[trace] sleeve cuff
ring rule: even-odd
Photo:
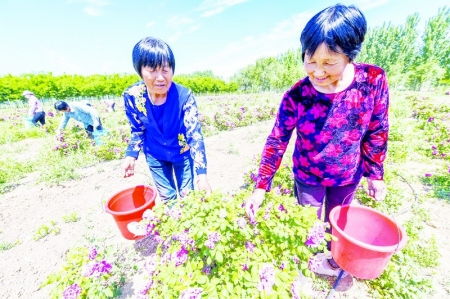
[[[139,154],[139,152],[133,151],[129,151],[127,150],[125,154],[125,156],[129,156],[135,158],[137,161]]]
[[[205,168],[197,168],[196,170],[196,174],[198,175],[207,174],[207,169]]]
[[[260,189],[265,189],[267,193],[268,192],[271,190],[271,183],[263,182],[262,180],[258,179],[257,180],[255,184],[255,188]]]

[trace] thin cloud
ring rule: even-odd
[[[146,28],[150,28],[154,26],[156,23],[155,21],[151,21],[147,22],[145,26]]]
[[[69,0],[68,3],[80,3],[84,4],[83,10],[87,15],[94,16],[94,17],[103,15],[104,9],[105,7],[110,5],[110,2],[107,0]]]
[[[182,37],[186,35],[186,33],[192,33],[196,31],[201,28],[201,25],[197,23],[194,19],[187,17],[177,16],[173,16],[167,20],[166,23],[169,28],[171,28],[172,34],[171,32],[171,36],[167,38],[167,42],[173,43],[175,42]]]
[[[249,0],[205,0],[199,5],[198,9],[203,17],[209,17],[218,14],[222,12],[226,9],[233,6],[234,6],[245,2]]]
[[[200,61],[195,62],[199,69],[211,69],[211,66],[215,66],[213,72],[225,77],[229,77],[241,68],[253,63],[259,58],[278,55],[290,49],[295,49],[300,47],[299,37],[301,31],[306,23],[314,14],[313,12],[304,12],[291,16],[291,17],[276,24],[270,32],[251,36],[247,36],[243,38],[227,44],[221,51],[214,55],[204,58]]]

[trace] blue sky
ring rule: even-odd
[[[299,47],[299,34],[307,20],[320,10],[338,2],[325,0],[294,1],[276,0],[63,0],[0,0],[0,75],[46,72],[89,75],[87,74],[134,73],[131,62],[131,50],[138,40],[146,36],[154,36],[163,39],[171,46],[176,58],[176,74],[189,73],[201,70],[211,70],[217,75],[227,78],[245,66],[254,63],[256,59],[279,54],[287,50]],[[423,1],[419,0],[357,0],[339,2],[347,4],[354,4],[361,8],[365,14],[370,28],[388,22],[403,24],[409,15],[418,11],[423,22],[431,16],[436,15],[438,8],[449,4],[446,0]]]

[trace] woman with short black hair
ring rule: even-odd
[[[131,126],[131,135],[123,165],[125,177],[133,175],[135,162],[142,149],[160,197],[166,203],[172,205],[179,196],[184,197],[189,191],[194,189],[194,176],[199,190],[211,191],[207,178],[207,166],[204,142],[195,99],[191,91],[180,85],[172,82],[175,66],[175,59],[171,49],[164,41],[151,37],[145,37],[134,46],[132,53],[133,66],[142,80],[129,87],[123,94],[124,100],[125,112]]]
[[[272,180],[279,166],[293,131],[298,131],[293,155],[294,191],[299,204],[317,207],[319,218],[324,205],[325,211],[325,221],[329,221],[329,213],[336,205],[349,204],[362,177],[367,177],[369,193],[375,200],[383,200],[387,192],[383,178],[383,163],[386,156],[388,133],[388,110],[389,96],[388,85],[385,72],[378,66],[353,62],[361,48],[367,28],[365,17],[356,6],[346,6],[338,4],[324,9],[309,20],[301,34],[302,58],[307,76],[296,83],[284,94],[273,129],[267,139],[263,152],[254,192],[245,205],[248,216],[253,218],[264,198],[265,192],[270,190]],[[318,274],[337,275],[339,270],[335,262],[327,254],[319,254],[310,261],[310,268]]]

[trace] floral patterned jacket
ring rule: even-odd
[[[196,174],[205,174],[207,169],[205,149],[201,127],[198,117],[198,111],[195,99],[190,90],[174,82],[169,89],[163,115],[162,127],[158,127],[158,122],[151,112],[151,102],[147,93],[147,89],[144,82],[140,81],[130,87],[123,93],[125,112],[131,127],[131,137],[126,152],[126,156],[131,156],[137,158],[141,149],[143,149],[145,155],[150,155],[157,159],[166,161],[175,162],[180,160],[186,155],[190,154],[194,162],[194,167]]]
[[[383,162],[386,155],[388,135],[388,111],[389,97],[388,86],[385,73],[381,68],[373,65],[355,63],[355,76],[353,82],[343,91],[330,94],[326,94],[316,91],[307,77],[296,83],[290,90],[286,92],[281,102],[274,126],[266,141],[256,182],[256,188],[261,188],[269,190],[273,177],[279,166],[294,128],[297,134],[293,156],[293,170],[295,179],[304,184],[316,186],[342,186],[359,182],[362,176],[377,179],[383,179]]]

